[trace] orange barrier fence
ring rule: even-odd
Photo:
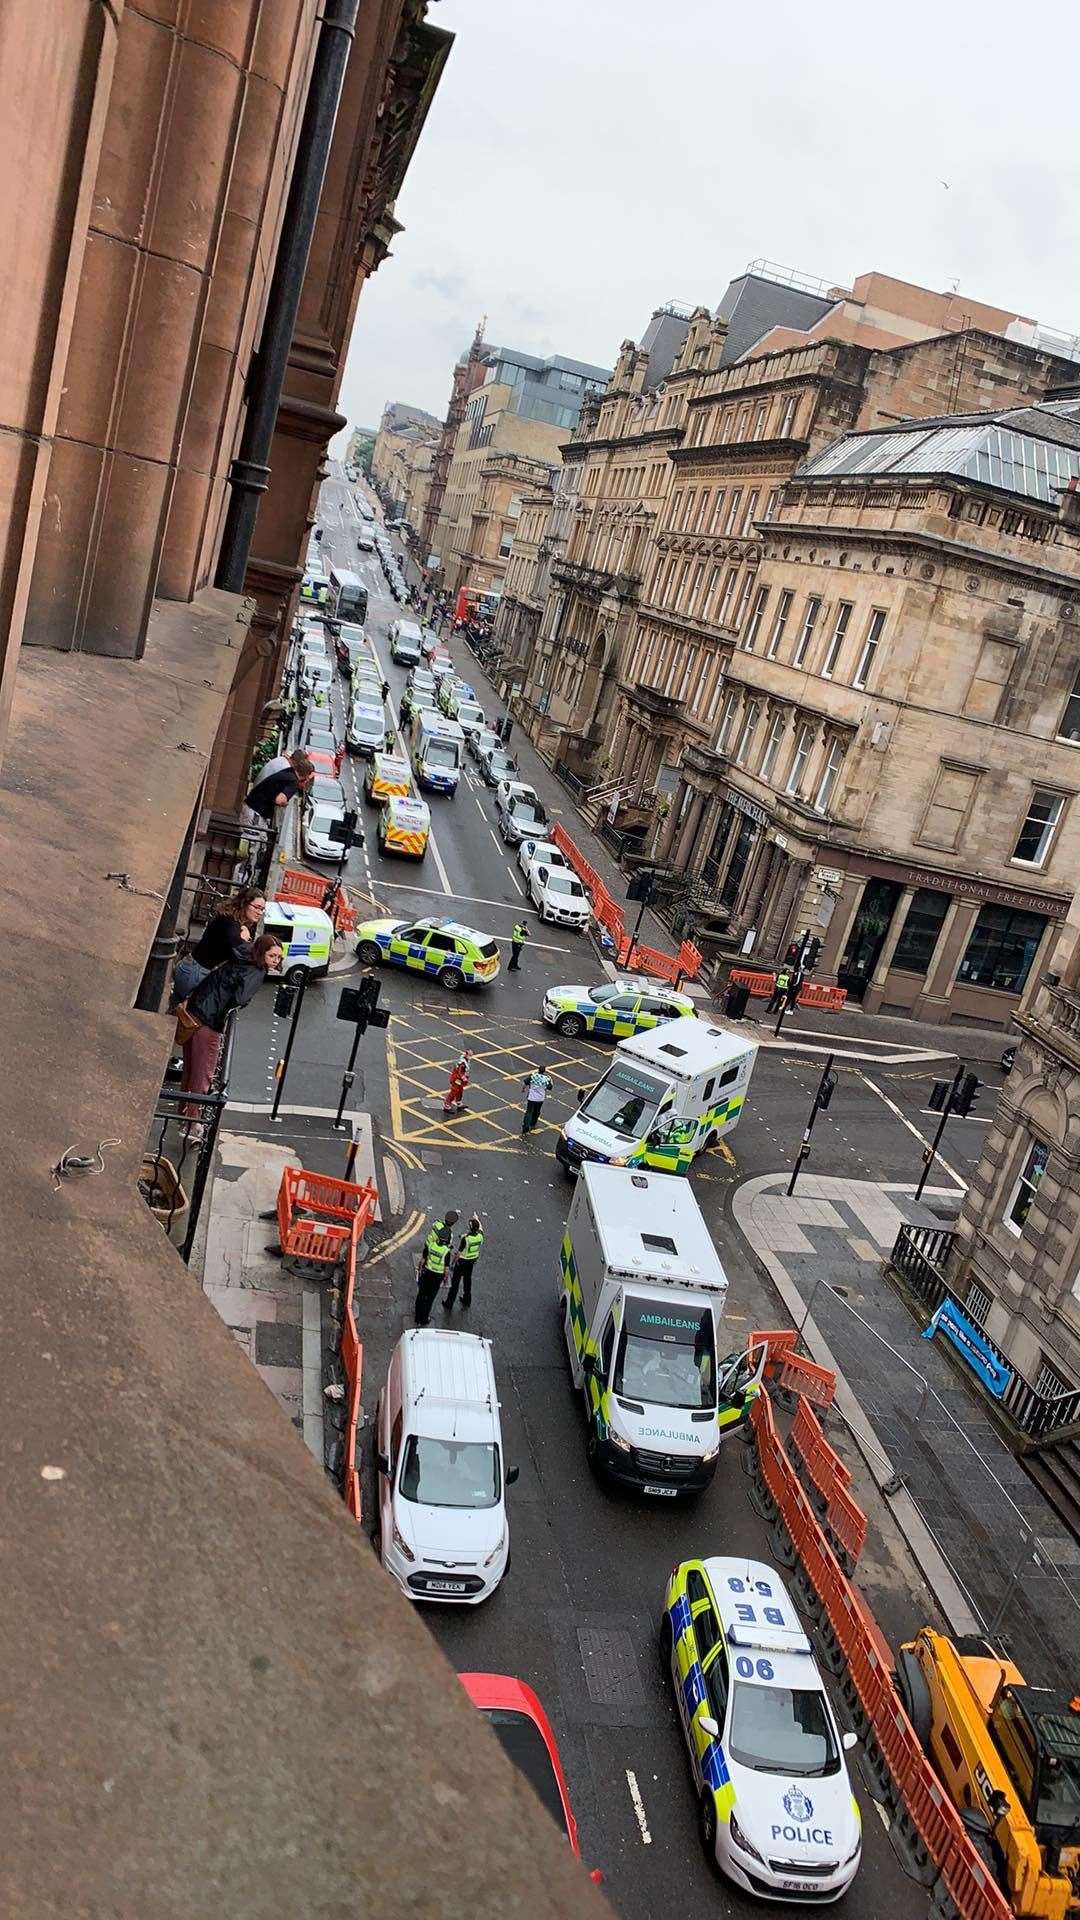
[[[357,1254],[363,1234],[374,1218],[379,1198],[373,1183],[357,1184],[295,1168],[285,1168],[277,1195],[277,1216],[283,1256],[312,1260],[334,1265],[344,1259],[345,1273],[340,1353],[346,1380],[346,1419],[344,1439],[343,1494],[348,1509],[358,1521],[361,1513],[359,1472],[355,1463],[362,1380],[362,1352],[354,1311]]]
[[[323,876],[298,869],[287,868],[282,874],[274,897],[286,903],[321,908],[333,884]],[[336,933],[343,934],[353,931],[357,923],[357,910],[351,905],[346,889],[339,888],[334,898],[332,917]]]
[[[826,1663],[843,1676],[844,1693],[863,1738],[867,1763],[896,1798],[896,1832],[937,1871],[937,1878],[962,1920],[1011,1920],[1011,1910],[987,1866],[983,1863],[920,1745],[894,1689],[892,1653],[866,1602],[848,1579],[781,1442],[768,1395],[759,1395],[752,1404],[751,1418],[756,1444],[756,1462],[765,1510],[782,1537],[778,1553],[789,1548],[801,1566],[804,1600],[818,1623]]]
[[[590,892],[593,916],[612,938],[615,948],[615,962],[619,967],[670,981],[696,977],[702,965],[702,955],[692,942],[684,940],[676,956],[638,943],[626,930],[622,909],[614,900],[597,870],[592,866],[560,823],[556,822],[552,830],[551,837]]]
[[[788,1440],[788,1451],[796,1457],[820,1499],[826,1531],[846,1571],[850,1572],[857,1561],[866,1539],[868,1521],[850,1493],[851,1473],[829,1443],[808,1401],[800,1395]]]
[[[797,1005],[835,1011],[842,1009],[846,1001],[846,990],[837,986],[820,985],[807,980],[800,988]],[[729,984],[745,986],[752,997],[771,997],[775,990],[776,976],[775,971],[761,971],[749,969],[733,969],[729,976]]]
[[[831,1405],[835,1394],[835,1376],[831,1371],[818,1365],[795,1350],[796,1334],[785,1330],[779,1333],[756,1332],[749,1337],[748,1350],[752,1356],[763,1343],[769,1348],[764,1377],[783,1390],[801,1395],[808,1401],[824,1409]]]

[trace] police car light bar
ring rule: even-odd
[[[793,1629],[787,1634],[766,1634],[738,1626],[730,1626],[727,1631],[727,1638],[730,1645],[762,1652],[772,1652],[788,1654],[812,1654],[811,1642],[803,1632]]]

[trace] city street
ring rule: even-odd
[[[343,778],[369,836],[349,857],[346,880],[363,913],[448,913],[500,941],[504,969],[489,990],[451,997],[436,985],[390,969],[381,977],[392,1024],[363,1038],[350,1105],[372,1114],[386,1226],[359,1287],[368,1422],[393,1344],[410,1320],[416,1257],[427,1222],[451,1206],[481,1213],[486,1236],[469,1315],[456,1308],[452,1323],[492,1336],[508,1462],[522,1470],[509,1498],[513,1569],[492,1602],[477,1610],[428,1612],[428,1626],[454,1667],[514,1674],[536,1687],[556,1730],[588,1864],[601,1867],[613,1908],[627,1920],[643,1920],[661,1910],[750,1912],[752,1903],[712,1881],[698,1845],[695,1802],[670,1694],[656,1658],[656,1633],[664,1584],[676,1559],[718,1551],[770,1558],[765,1529],[747,1499],[738,1442],[730,1442],[714,1483],[698,1506],[658,1510],[615,1497],[595,1484],[586,1465],[580,1405],[571,1389],[556,1309],[558,1249],[570,1191],[551,1153],[558,1125],[610,1056],[606,1044],[559,1039],[538,1017],[545,985],[598,980],[600,967],[586,937],[543,926],[525,906],[514,855],[493,833],[494,806],[469,762],[455,799],[432,798],[433,838],[423,866],[381,860],[360,786],[364,762],[346,760]],[[827,1015],[801,1013],[775,1046],[765,1025],[751,1093],[730,1150],[715,1151],[693,1172],[693,1186],[730,1277],[730,1347],[757,1325],[774,1325],[783,1311],[731,1221],[730,1198],[738,1182],[790,1167],[829,1042]],[[847,1039],[837,1043],[838,1091],[814,1130],[813,1172],[866,1180],[914,1182],[934,1120],[924,1112],[932,1078],[952,1071],[949,1055]],[[308,992],[287,1083],[284,1109],[333,1114],[352,1030],[334,1017],[340,986],[357,978],[346,970]],[[357,554],[353,491],[334,462],[321,502],[324,562],[358,570],[370,590],[368,630],[390,685],[394,721],[405,674],[389,662],[386,631],[397,612],[376,557]],[[852,1770],[864,1818],[864,1865],[844,1909],[858,1920],[925,1913],[925,1893],[904,1875],[857,1766]],[[267,993],[244,1015],[230,1093],[270,1135],[266,1110],[285,1034]],[[930,1605],[905,1558],[870,1553],[861,1577],[871,1603],[894,1639],[920,1626]],[[542,1062],[556,1083],[539,1129],[525,1142],[520,1134],[523,1076]],[[553,814],[574,831],[572,802],[517,734],[511,745]],[[983,1127],[975,1120],[951,1122],[944,1157],[962,1180],[978,1157]],[[441,1111],[450,1066],[464,1046],[474,1054],[466,1113],[447,1122]],[[532,933],[519,973],[506,972],[510,929],[526,916]],[[491,719],[490,695],[466,649],[454,642],[455,657]],[[375,1514],[369,1425],[365,1432],[365,1513]],[[343,683],[336,677],[333,698],[339,732]],[[950,1175],[940,1166],[933,1184],[947,1189]]]

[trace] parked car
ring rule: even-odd
[[[553,868],[558,867],[569,868],[569,864],[562,852],[553,842],[544,839],[526,838],[521,842],[518,855],[518,863],[521,871],[527,878],[530,865],[535,861]]]
[[[339,862],[343,844],[330,838],[330,828],[333,823],[343,821],[345,807],[333,805],[326,801],[318,800],[304,812],[301,833],[303,850],[308,859]]]
[[[428,691],[435,697],[435,686],[434,677],[428,668],[423,666],[414,666],[407,675],[406,684],[407,689],[420,689]]]
[[[528,871],[527,884],[529,896],[543,922],[583,929],[588,925],[591,911],[590,898],[578,877],[564,866],[550,866],[543,862],[534,861]]]
[[[391,657],[397,663],[411,666],[419,663],[421,656],[421,629],[416,623],[405,619],[398,619],[393,622],[389,630],[389,646]]]
[[[361,658],[366,649],[366,638],[363,626],[352,623],[342,623],[334,639],[335,652],[342,673],[348,675],[355,661]]]
[[[488,788],[497,788],[502,782],[514,778],[519,770],[516,762],[501,744],[490,749],[479,756],[479,767],[482,779]]]
[[[345,809],[345,793],[340,779],[331,773],[317,772],[310,786],[305,792],[305,800],[311,805],[328,805]]]
[[[461,1672],[458,1677],[472,1703],[485,1718],[510,1761],[526,1779],[560,1830],[565,1832],[573,1853],[580,1858],[578,1831],[553,1730],[536,1693],[525,1682],[506,1676],[483,1672]],[[589,1875],[595,1882],[602,1882],[602,1873],[596,1868]]]
[[[369,757],[386,749],[386,730],[385,711],[382,704],[365,704],[358,700],[351,710],[347,726],[346,745],[349,751]]]
[[[507,805],[497,809],[499,829],[505,844],[516,845],[525,837],[542,837],[549,825],[548,818],[542,804],[538,800],[512,794]]]
[[[469,732],[466,737],[467,749],[475,761],[480,762],[486,753],[499,748],[501,744],[500,736],[488,727],[480,727]]]
[[[424,629],[421,646],[424,659],[429,660],[434,653],[439,649],[440,643],[438,637],[432,629]]]
[[[497,808],[507,806],[512,798],[527,798],[539,805],[539,798],[535,791],[528,783],[512,777],[507,777],[498,783],[495,796]]]

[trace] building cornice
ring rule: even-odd
[[[720,457],[738,464],[753,464],[756,459],[784,456],[797,461],[810,445],[805,437],[773,437],[775,438],[731,441],[677,447],[667,457],[678,466],[689,465],[696,460],[708,461]]]
[[[560,448],[564,465],[579,462],[589,453],[657,445],[670,440],[678,443],[682,436],[682,426],[673,426],[649,430],[641,433],[571,442]]]
[[[648,621],[669,630],[675,630],[688,636],[711,642],[733,649],[737,636],[734,629],[721,629],[682,614],[675,614],[650,604],[639,607],[639,623]]]
[[[877,549],[881,553],[931,554],[978,572],[1030,579],[1065,594],[1071,602],[1080,602],[1080,575],[1067,573],[1017,556],[991,552],[963,541],[957,541],[922,530],[865,527],[791,520],[754,522],[768,551],[775,557],[776,543],[781,539],[789,543],[805,538],[833,543],[840,547],[858,546]]]

